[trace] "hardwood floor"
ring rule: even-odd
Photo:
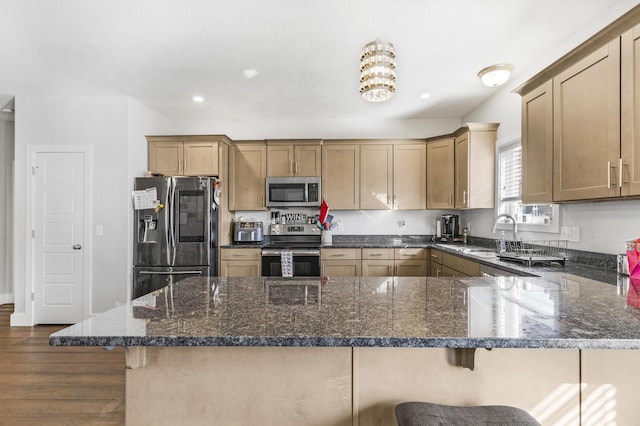
[[[9,317],[13,310],[13,305],[0,305],[0,425],[125,425],[125,371],[124,350],[120,348],[110,351],[95,347],[51,347],[48,343],[49,335],[65,326],[9,327]]]

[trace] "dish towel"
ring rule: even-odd
[[[281,250],[281,267],[282,277],[293,277],[293,256],[291,251],[287,250]]]

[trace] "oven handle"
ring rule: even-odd
[[[290,251],[294,257],[297,256],[315,256],[320,257],[320,249],[292,249],[288,251]],[[262,249],[262,256],[280,256],[283,250],[287,249]]]
[[[161,271],[140,271],[139,274],[144,275],[198,275],[202,275],[202,271],[196,270],[191,270],[189,271],[173,271],[169,272]]]

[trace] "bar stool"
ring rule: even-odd
[[[403,426],[445,425],[450,426],[485,425],[521,425],[540,426],[540,423],[524,410],[515,407],[494,405],[490,406],[473,406],[467,407],[446,405],[423,402],[405,402],[397,405],[395,409],[398,425]]]

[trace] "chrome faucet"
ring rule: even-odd
[[[514,217],[510,215],[506,214],[501,214],[496,217],[494,224],[492,228],[492,233],[496,233],[497,223],[498,225],[500,219],[503,218],[509,219],[512,221],[513,225],[513,240],[517,242],[517,223]]]

